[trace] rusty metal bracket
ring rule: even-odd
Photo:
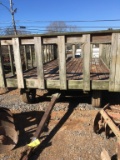
[[[40,122],[36,131],[33,137],[32,136],[32,141],[26,146],[25,151],[21,153],[22,155],[20,159],[21,160],[28,160],[31,154],[34,150],[35,148],[39,146],[40,142],[39,139],[44,127],[46,123],[46,121],[47,121],[54,106],[56,102],[60,96],[60,94],[58,93],[54,94],[53,93],[51,101],[48,107],[43,116],[41,121]]]

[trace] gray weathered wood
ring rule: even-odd
[[[63,90],[61,89],[66,90],[67,89],[66,76],[66,65],[65,50],[65,37],[63,36],[58,36],[58,47],[59,61],[59,70],[60,84],[60,89]]]
[[[83,46],[83,82],[84,80],[83,85],[83,90],[87,90],[88,92],[90,89],[90,50],[91,52],[90,45],[90,35],[89,34],[84,36],[86,37],[85,42]]]
[[[109,91],[120,91],[120,33],[113,33],[112,36],[112,41],[111,52],[112,56],[111,54],[111,59],[110,74],[109,87]]]
[[[34,37],[35,47],[36,60],[37,64],[37,68],[38,82],[38,88],[43,89],[45,89],[44,74],[43,67],[43,63],[42,48],[42,38],[40,37]]]
[[[25,44],[23,47],[24,47],[24,54],[25,64],[25,68],[27,71],[28,67],[28,63],[27,52]]]
[[[33,55],[32,50],[32,46],[30,44],[29,48],[30,56],[31,66],[33,69]]]
[[[6,85],[5,75],[3,67],[3,60],[1,46],[1,41],[0,44],[0,87],[4,88]]]
[[[100,44],[99,46],[100,52],[100,56],[104,62],[109,68],[110,66],[110,60],[111,56],[110,58],[111,50],[111,44]]]
[[[18,88],[24,88],[24,81],[23,76],[22,65],[20,53],[20,45],[19,38],[12,38],[13,47],[14,55],[15,64],[16,68],[17,78],[18,84]]]
[[[8,47],[8,49],[10,61],[11,71],[13,76],[15,74],[13,61],[13,56],[11,46],[10,44]]]
[[[75,52],[76,48],[74,43],[72,46],[72,55],[74,59],[75,57]]]

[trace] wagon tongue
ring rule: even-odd
[[[11,150],[15,147],[18,140],[18,135],[16,130],[15,129],[14,121],[13,116],[14,115],[10,112],[11,111],[5,108],[0,108],[0,154]]]

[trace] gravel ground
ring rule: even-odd
[[[108,151],[113,160],[115,160],[115,156],[116,150],[116,137],[111,137],[110,139],[106,139],[104,133],[100,135],[96,135],[93,131],[93,123],[96,113],[97,115],[98,109],[93,108],[89,103],[90,97],[68,97],[64,98],[61,98],[55,105],[50,117],[48,125],[45,127],[44,131],[41,136],[41,142],[40,146],[36,149],[34,154],[31,159],[32,160],[89,160],[100,160],[100,154],[104,147]],[[19,90],[11,90],[4,94],[4,93],[0,95],[0,106],[9,108],[14,115],[16,129],[17,129],[19,136],[18,144],[14,150],[5,153],[0,155],[0,160],[19,160],[21,156],[21,152],[25,150],[25,145],[29,143],[31,138],[34,133],[35,129],[41,118],[50,101],[50,97],[42,97],[43,92],[37,91],[36,104],[26,104],[20,100]]]

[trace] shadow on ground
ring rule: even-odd
[[[16,148],[23,146],[24,146],[29,143],[30,143],[31,140],[30,139],[34,134],[36,130],[37,126],[41,120],[42,117],[44,113],[43,111],[30,111],[32,112],[27,112],[18,114],[14,114],[14,118],[16,130],[17,130],[19,135],[18,140],[18,144],[17,142]],[[47,126],[46,128],[45,126],[44,131],[48,131]]]

